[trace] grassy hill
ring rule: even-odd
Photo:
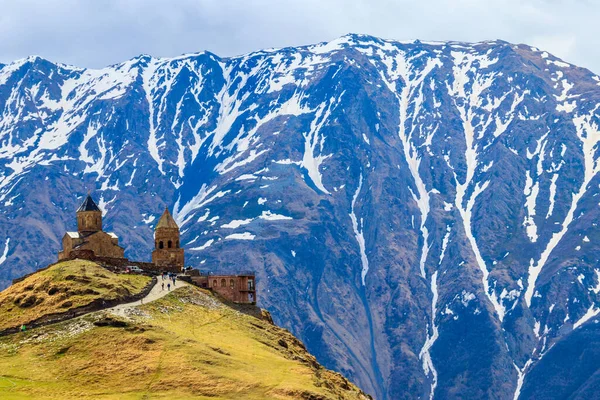
[[[0,330],[28,323],[45,315],[62,312],[78,307],[87,305],[98,299],[109,300],[115,300],[139,293],[150,282],[150,278],[138,275],[115,274],[90,261],[82,260],[72,260],[55,264],[17,283],[0,293]]]
[[[107,311],[95,312],[75,319],[0,338],[0,399],[276,399],[368,399],[366,395],[340,375],[324,369],[294,336],[268,322],[239,312],[222,303],[209,292],[187,285],[154,302],[130,309],[122,317]],[[47,280],[41,277],[50,274],[53,284],[69,282],[86,287],[80,280],[65,279],[71,272],[63,271],[58,279],[56,271],[47,270],[28,278],[19,284],[19,288]],[[128,276],[113,277],[105,270],[93,272],[94,267],[84,263],[87,277],[103,274],[111,277],[119,287],[135,284],[131,281],[120,281]],[[0,321],[11,317],[13,311],[1,306]],[[10,287],[0,297],[15,296]],[[135,287],[143,287],[145,283],[140,280]],[[113,290],[98,295],[114,295]]]

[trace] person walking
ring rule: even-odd
[[[171,285],[169,282],[167,285],[169,291],[170,291]]]
[[[164,292],[165,285],[163,281],[162,284],[162,289]]]

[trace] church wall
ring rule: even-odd
[[[157,249],[152,252],[152,262],[158,266],[162,267],[166,267],[170,266],[175,268],[179,271],[183,270],[184,264],[184,249],[181,248],[177,249],[171,248],[173,249]]]
[[[102,213],[98,211],[81,211],[77,213],[78,231],[83,232],[91,232],[102,231]]]
[[[78,248],[93,250],[96,256],[99,257],[124,258],[124,249],[119,246],[114,244],[112,240],[111,236],[104,232],[98,232],[91,235],[86,238],[84,243]]]
[[[168,249],[169,240],[171,242],[171,247],[172,249],[180,247],[179,236],[179,230],[175,228],[158,228],[155,232],[155,248],[160,250],[160,242],[164,243],[162,249]]]
[[[73,247],[81,242],[81,240],[77,240],[74,244],[74,239],[67,234],[65,234],[62,239],[62,246],[63,250],[59,253],[58,260],[68,259],[73,248]]]

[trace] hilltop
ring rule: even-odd
[[[0,294],[0,332],[9,328],[18,327],[23,324],[28,325],[35,321],[54,315],[96,304],[103,302],[121,301],[142,293],[143,289],[150,283],[151,279],[141,275],[135,275],[115,274],[90,261],[84,260],[74,260],[55,264],[18,282]]]
[[[152,302],[136,306],[125,306],[89,313],[80,317],[26,331],[0,337],[0,399],[125,399],[154,398],[182,399],[193,398],[229,399],[239,398],[250,399],[369,399],[366,395],[340,375],[322,368],[300,341],[287,331],[272,324],[269,320],[257,318],[240,312],[223,303],[209,292],[180,282],[177,289]],[[74,260],[60,263],[26,278],[0,293],[0,319],[4,327],[35,319],[63,308],[73,309],[100,299],[112,300],[139,292],[151,280],[147,277],[114,274],[89,261]],[[9,305],[24,296],[43,300],[24,308]],[[64,300],[72,302],[71,307],[64,307]],[[52,295],[47,294],[55,287],[60,289]]]

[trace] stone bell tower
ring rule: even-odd
[[[155,249],[152,253],[152,262],[157,266],[167,271],[178,272],[184,269],[184,249],[180,247],[180,236],[179,227],[166,207],[164,212],[157,224],[155,230]]]
[[[96,232],[102,231],[102,212],[93,200],[89,193],[86,198],[77,211],[77,216],[78,232],[84,235],[90,234]]]

